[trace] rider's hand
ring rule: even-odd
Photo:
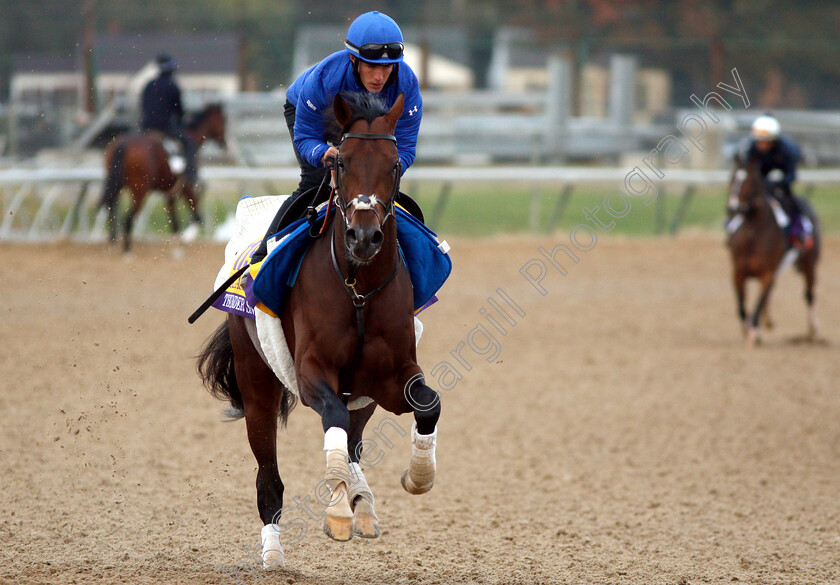
[[[334,161],[335,155],[336,157],[338,153],[338,149],[334,146],[330,146],[324,154],[322,158],[322,165],[326,167],[328,166],[332,166]]]

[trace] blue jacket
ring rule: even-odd
[[[783,186],[789,188],[791,184],[796,178],[796,169],[801,156],[800,148],[792,139],[785,135],[780,135],[771,149],[764,154],[756,148],[754,140],[750,140],[746,154],[746,161],[759,160],[762,176],[766,177],[771,171],[778,169],[782,171],[783,177],[779,183]]]
[[[295,108],[294,145],[304,160],[316,167],[322,167],[321,158],[330,146],[325,142],[324,127],[324,112],[331,111],[335,95],[346,91],[357,92],[365,90],[356,81],[348,50],[342,50],[331,55],[302,73],[288,89],[286,95],[287,99]],[[422,99],[420,95],[418,81],[413,71],[404,62],[399,64],[398,79],[380,92],[389,108],[393,105],[400,93],[404,93],[404,111],[397,124],[395,135],[403,173],[414,161],[419,127],[422,114]]]
[[[170,73],[164,73],[149,82],[142,93],[141,106],[142,112],[141,129],[146,130],[159,130],[168,134],[180,126],[183,116],[183,110],[180,90]]]

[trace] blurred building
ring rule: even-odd
[[[229,96],[238,93],[240,86],[240,53],[237,38],[232,34],[205,34],[183,35],[161,34],[98,36],[93,45],[93,70],[98,103],[102,105],[124,96],[136,98],[146,82],[157,73],[154,64],[155,57],[162,52],[171,54],[179,63],[177,78],[183,90],[192,94]],[[80,55],[63,56],[23,54],[15,56],[9,97],[13,103],[61,106],[77,106],[85,102],[87,81],[84,61]]]

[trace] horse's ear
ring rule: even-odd
[[[340,128],[345,129],[350,122],[352,115],[350,107],[341,95],[337,94],[334,100],[334,108],[335,118]]]
[[[398,121],[403,113],[404,107],[404,94],[400,93],[394,103],[394,104],[386,115],[385,118],[391,129],[395,129]]]

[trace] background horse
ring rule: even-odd
[[[759,341],[758,328],[762,314],[768,327],[773,327],[769,315],[769,299],[776,279],[795,259],[797,270],[803,274],[805,281],[805,297],[808,307],[808,340],[814,340],[818,331],[814,305],[814,287],[820,247],[820,234],[816,216],[809,204],[803,200],[802,206],[814,226],[814,245],[811,249],[798,251],[787,247],[787,237],[774,214],[782,212],[780,204],[773,199],[756,160],[745,166],[739,159],[730,184],[728,208],[730,219],[730,233],[727,244],[731,252],[733,263],[733,276],[738,306],[738,312],[746,338],[747,345],[751,346]],[[761,292],[754,312],[748,316],[745,306],[746,282],[748,278],[757,278],[761,285]]]
[[[369,538],[380,536],[372,495],[361,468],[363,429],[378,405],[395,414],[414,412],[410,466],[401,479],[405,490],[416,495],[432,488],[435,474],[436,425],[440,412],[439,395],[425,384],[416,356],[411,279],[398,251],[394,199],[399,187],[400,167],[393,131],[404,107],[401,95],[389,111],[378,96],[352,96],[335,98],[334,110],[344,133],[335,165],[335,213],[326,237],[315,240],[303,260],[297,280],[289,292],[282,313],[283,330],[294,359],[300,399],[321,416],[327,460],[326,478],[315,491],[327,508],[323,528],[332,539],[345,541],[356,535]],[[285,422],[295,397],[283,386],[260,354],[255,321],[230,314],[199,354],[198,368],[206,386],[217,396],[229,400],[234,409],[245,416],[250,445],[257,462],[257,505],[262,522],[263,563],[269,568],[284,561],[279,534],[290,529],[280,526],[284,487],[278,472],[276,448],[278,417]]]
[[[175,208],[175,198],[180,192],[187,201],[196,233],[201,220],[198,209],[197,194],[192,185],[186,185],[170,168],[168,154],[163,145],[164,134],[153,131],[145,133],[131,133],[117,137],[107,147],[105,155],[106,176],[99,208],[107,208],[110,240],[115,243],[117,236],[117,223],[116,218],[119,195],[123,187],[129,187],[133,197],[123,224],[124,236],[124,251],[129,252],[131,243],[131,234],[134,218],[141,208],[149,191],[158,190],[165,194],[173,233],[179,233],[179,224]],[[208,138],[226,147],[225,129],[226,123],[221,104],[209,104],[188,123],[186,131],[195,143],[197,150]]]

